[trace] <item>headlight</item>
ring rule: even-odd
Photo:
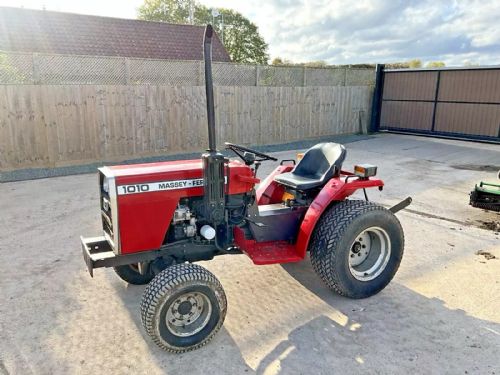
[[[109,181],[107,177],[104,177],[103,181],[103,185],[102,187],[104,192],[109,193]]]

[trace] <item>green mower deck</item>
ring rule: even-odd
[[[475,186],[475,190],[470,193],[470,205],[479,208],[494,211],[500,212],[500,184],[496,184],[483,182],[480,182],[480,184]]]

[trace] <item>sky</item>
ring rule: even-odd
[[[383,63],[420,59],[424,62],[443,61],[449,66],[469,64],[500,65],[500,1],[487,1],[465,0],[458,1],[436,0],[408,1],[390,0],[257,0],[253,1],[201,0],[201,3],[211,7],[232,8],[238,11],[255,23],[269,46],[270,58],[280,57],[295,62],[301,62],[322,60],[330,64]],[[41,0],[0,0],[0,6],[22,6],[26,8],[42,9],[134,19],[142,0],[87,0],[83,1]]]

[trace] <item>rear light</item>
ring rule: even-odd
[[[377,171],[377,166],[372,165],[368,164],[362,164],[360,165],[355,165],[354,170],[354,174],[359,177],[362,178],[366,178],[371,177],[376,175]]]
[[[295,196],[292,194],[288,192],[284,192],[282,198],[282,202],[284,203],[288,203],[286,202],[294,199],[295,199]]]

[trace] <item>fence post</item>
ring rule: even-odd
[[[125,78],[125,83],[126,85],[130,84],[130,61],[129,59],[125,57],[124,60],[124,69],[125,75],[124,80]]]
[[[256,65],[255,68],[255,86],[259,86],[260,74],[260,72],[259,65]]]
[[[36,84],[41,84],[40,77],[40,71],[38,55],[37,53],[33,53],[32,55],[33,77],[33,83]]]
[[[370,132],[377,132],[380,127],[380,117],[382,104],[383,86],[383,81],[385,64],[377,64],[375,73],[376,75],[375,85],[373,95],[371,113],[371,117],[370,126],[368,130]]]
[[[307,69],[304,65],[303,70],[303,87],[305,87],[307,83],[306,76],[306,69]]]

